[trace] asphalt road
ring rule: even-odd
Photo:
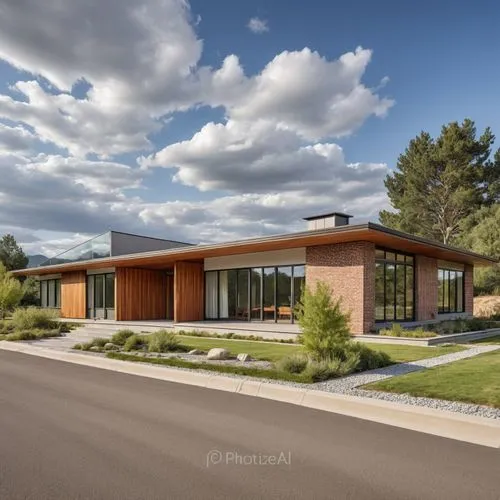
[[[276,402],[116,373],[0,350],[0,499],[66,500],[81,499],[295,499],[440,499],[500,499],[500,452],[494,449],[441,438],[347,417]]]

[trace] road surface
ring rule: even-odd
[[[0,350],[0,499],[66,500],[81,499],[296,499],[440,499],[500,499],[500,454],[497,450],[347,417],[277,402],[117,373]]]

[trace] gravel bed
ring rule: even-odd
[[[177,358],[195,363],[200,362],[204,362],[216,365],[231,365],[235,366],[256,368],[263,369],[267,369],[272,367],[272,363],[268,361],[254,360],[244,362],[240,361],[235,358],[231,358],[226,360],[207,360],[207,355],[192,355],[185,353],[150,353],[146,356],[142,353],[122,353],[125,354],[134,354],[141,357],[141,355],[146,358]]]
[[[353,396],[365,397],[398,403],[407,405],[416,406],[427,407],[435,409],[456,412],[463,414],[495,419],[500,419],[500,409],[493,408],[485,406],[467,403],[438,399],[423,397],[417,397],[406,394],[399,394],[377,391],[358,389],[352,389],[346,393]]]

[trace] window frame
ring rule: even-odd
[[[248,301],[249,311],[248,318],[240,321],[266,322],[264,321],[278,323],[278,318],[276,302],[277,302],[277,277],[278,269],[283,268],[291,268],[290,281],[290,296],[292,315],[291,313],[290,324],[295,324],[295,316],[293,313],[295,306],[295,268],[300,267],[304,268],[303,276],[299,277],[306,279],[306,271],[305,273],[306,264],[301,263],[297,264],[288,264],[269,266],[257,266],[208,270],[204,271],[204,288],[206,291],[206,273],[216,273],[217,289],[217,318],[207,318],[206,314],[207,300],[206,294],[204,294],[204,319],[208,321],[226,320],[228,318],[221,318],[220,313],[220,273],[225,272],[236,271],[236,292],[238,289],[238,271],[246,271],[248,275]],[[275,308],[273,320],[264,320],[264,272],[269,269],[273,269],[274,283],[274,306]],[[261,308],[260,318],[251,318],[251,312],[252,302],[251,298],[252,272],[253,269],[258,269],[260,272],[260,310]]]
[[[49,279],[39,279],[39,286],[40,308],[47,309],[61,309],[61,278],[51,278]],[[53,287],[52,294],[50,292],[49,281],[54,283]],[[43,288],[42,283],[45,283],[45,295],[43,292]],[[45,307],[43,304],[42,296],[45,300]],[[53,306],[48,305],[52,302],[55,305]],[[51,301],[51,294],[53,300]]]
[[[438,267],[437,271],[438,285],[438,290],[440,286],[440,273],[443,272],[443,297],[442,304],[439,303],[439,292],[438,295],[438,302],[437,307],[438,315],[447,314],[458,314],[465,313],[465,270],[448,268],[449,267]],[[460,291],[458,289],[458,275],[460,272],[462,279],[461,281],[462,285],[461,295],[462,299],[462,310],[458,310],[459,295]],[[451,273],[455,273],[454,290],[455,291],[454,304],[453,309],[451,306],[452,300]],[[445,296],[445,281],[447,284],[448,297]],[[448,310],[445,310],[445,306],[446,298],[448,299]]]
[[[416,261],[415,254],[380,246],[375,246],[375,255],[374,270],[376,270],[376,264],[383,264],[383,301],[384,305],[383,310],[383,319],[377,319],[375,312],[375,323],[382,323],[393,322],[398,323],[415,321],[416,313]],[[393,319],[387,319],[387,265],[394,266],[394,288],[392,300],[393,315]],[[397,270],[399,266],[404,266],[403,289],[403,301],[404,319],[397,319],[398,296],[397,291]],[[408,268],[412,269],[411,273],[412,281],[412,312],[411,317],[406,317],[408,292],[407,284]],[[383,258],[377,256],[377,251],[384,251]],[[374,307],[376,307],[377,300],[375,287],[374,296]],[[393,254],[394,258],[387,258],[387,254]],[[399,260],[397,256],[404,256],[404,260]],[[408,258],[412,258],[410,262]]]

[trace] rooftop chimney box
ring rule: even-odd
[[[308,223],[308,230],[315,230],[324,229],[342,226],[349,225],[349,220],[352,216],[347,214],[336,212],[331,213],[313,216],[304,218]]]

